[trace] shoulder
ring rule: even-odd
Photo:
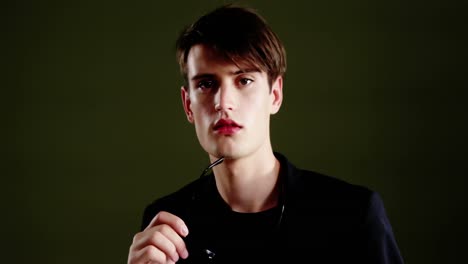
[[[309,244],[323,252],[324,260],[326,256],[330,263],[341,263],[346,262],[345,258],[354,259],[361,263],[403,263],[390,223],[385,211],[384,204],[378,192],[372,190],[364,186],[354,184],[332,177],[309,171],[297,169],[295,177],[295,184],[289,193],[289,204],[286,208],[289,218],[288,228],[290,241],[296,241],[300,236],[309,237]],[[337,252],[342,252],[342,255],[333,255]],[[300,229],[304,226],[308,226],[307,230]]]
[[[352,259],[360,260],[360,263],[403,263],[394,237],[390,223],[385,211],[384,204],[378,192],[361,185],[353,184],[334,177],[311,171],[297,168],[289,162],[283,162],[287,176],[287,182],[288,186],[285,201],[286,222],[288,239],[293,247],[297,247],[295,241],[301,237],[308,237],[310,242],[302,247],[309,248],[317,248],[323,258],[332,256],[337,259],[346,256]],[[341,263],[346,261],[328,261],[332,263]],[[343,252],[343,255],[336,255],[335,252]],[[302,228],[307,225],[307,229]]]
[[[351,220],[353,218],[358,221],[364,217],[374,198],[378,196],[376,192],[364,186],[350,183],[337,178],[306,170],[298,169],[295,174],[291,176],[289,190],[287,194],[287,199],[292,207],[302,210],[304,212],[309,212],[313,211],[317,212],[328,213],[323,215],[341,216]]]
[[[281,175],[285,189],[284,196],[285,205],[291,217],[295,218],[306,219],[313,218],[313,220],[326,223],[332,223],[346,219],[347,225],[358,225],[363,222],[372,204],[380,204],[372,201],[380,198],[377,193],[365,186],[351,183],[338,178],[309,170],[298,168],[286,159],[286,157],[278,153],[274,153],[281,164]]]
[[[281,164],[281,177],[283,177],[283,183],[286,188],[286,199],[295,202],[316,200],[323,202],[327,201],[332,202],[353,201],[361,204],[363,203],[368,204],[369,201],[374,192],[365,186],[354,184],[335,177],[309,170],[298,168],[294,165],[284,156],[278,153],[274,153]]]
[[[301,198],[310,197],[321,199],[348,199],[365,201],[369,201],[374,192],[370,189],[362,185],[354,184],[335,177],[326,175],[312,171],[301,169],[297,169],[290,177],[291,188],[294,189],[294,193]]]

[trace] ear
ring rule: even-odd
[[[271,92],[272,105],[271,106],[270,114],[276,114],[279,110],[281,106],[283,98],[283,94],[282,90],[283,86],[283,78],[282,76],[278,76],[274,82],[272,83]]]
[[[181,97],[184,110],[184,111],[189,122],[191,123],[195,122],[193,120],[193,114],[190,108],[191,107],[191,103],[188,89],[190,88],[182,86],[181,89]]]

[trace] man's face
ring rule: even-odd
[[[187,71],[188,87],[181,88],[181,94],[185,112],[189,121],[195,125],[196,133],[199,141],[204,150],[214,157],[222,157],[237,159],[248,156],[257,152],[270,149],[269,125],[270,115],[278,112],[282,101],[282,78],[278,77],[272,84],[271,91],[266,73],[240,65],[241,69],[231,62],[226,60],[210,48],[204,45],[194,45],[189,52],[187,60]]]

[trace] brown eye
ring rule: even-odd
[[[251,83],[252,81],[253,83],[253,80],[248,78],[244,78],[240,79],[240,84],[244,86],[245,86]]]
[[[197,88],[204,90],[206,90],[214,88],[216,84],[214,80],[203,80],[199,82],[198,81]]]

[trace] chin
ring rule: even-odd
[[[245,152],[238,148],[218,148],[213,152],[212,156],[219,157],[223,157],[226,159],[239,159],[246,156],[248,154]]]
[[[238,156],[234,154],[236,153],[234,153],[230,151],[218,151],[220,150],[216,151],[211,155],[219,158],[222,157],[224,157],[226,159],[234,159]]]
[[[216,146],[214,147],[208,148],[204,148],[205,151],[210,155],[214,157],[219,158],[223,157],[226,159],[235,159],[241,156],[242,156],[239,152],[238,150],[233,150],[235,149],[229,148]]]
[[[248,144],[244,144],[247,142],[240,142],[240,140],[235,140],[232,138],[225,138],[221,139],[217,139],[209,142],[205,142],[205,144],[202,144],[203,149],[210,155],[217,158],[223,157],[226,159],[239,159],[244,157],[249,154],[249,148]]]

